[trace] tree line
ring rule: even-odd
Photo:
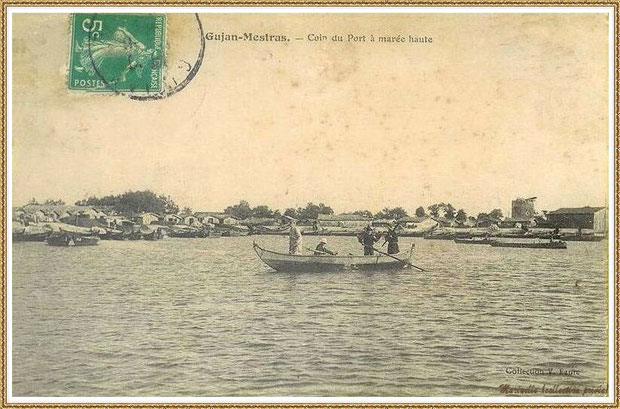
[[[147,212],[158,213],[179,213],[179,207],[169,195],[157,194],[150,190],[142,191],[130,191],[116,195],[109,195],[101,197],[91,196],[86,199],[77,201],[74,205],[89,206],[106,206],[122,214],[135,214]],[[335,213],[332,207],[322,203],[309,202],[305,207],[287,208],[282,212],[277,209],[272,209],[266,205],[259,205],[252,207],[248,201],[242,200],[237,204],[225,207],[224,212],[240,219],[245,219],[250,217],[263,218],[278,218],[282,216],[286,216],[296,219],[317,219],[319,214],[331,215]],[[419,217],[430,216],[437,218],[442,217],[464,223],[468,218],[478,220],[489,218],[500,220],[504,217],[500,208],[493,209],[487,213],[483,212],[474,217],[467,214],[463,208],[458,209],[451,204],[442,202],[430,205],[426,208],[419,206],[415,211],[415,216]],[[369,210],[358,210],[349,213],[375,219],[398,219],[409,216],[408,212],[402,207],[385,207],[381,211],[374,213]],[[51,205],[63,205],[66,203],[60,199],[48,199],[42,204]],[[181,211],[188,214],[193,213],[191,208],[185,206]],[[28,204],[39,204],[34,197]]]
[[[129,191],[121,194],[104,196],[100,198],[94,196],[75,202],[75,205],[84,206],[104,206],[109,207],[122,214],[135,214],[148,212],[157,213],[179,213],[179,206],[172,200],[170,196],[163,195],[159,195],[149,190],[143,191]]]

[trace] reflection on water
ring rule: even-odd
[[[474,396],[499,396],[501,384],[521,385],[544,384],[595,386],[607,383],[607,243],[573,243],[565,250],[493,248],[418,239],[400,239],[403,250],[416,243],[414,262],[430,272],[406,271],[279,274],[260,262],[251,248],[253,238],[269,249],[286,250],[286,237],[263,236],[213,239],[171,239],[159,241],[103,242],[92,248],[54,248],[41,243],[16,243],[13,247],[13,396]],[[565,377],[524,374],[515,369],[548,368],[579,371],[579,376]],[[329,237],[329,246],[343,253],[360,251],[354,238]],[[315,246],[318,238],[305,237],[305,246]]]

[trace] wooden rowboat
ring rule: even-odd
[[[566,242],[562,241],[540,242],[516,242],[500,241],[496,241],[490,244],[493,247],[500,247],[523,248],[551,249],[566,249],[567,247]]]
[[[394,255],[400,260],[391,257],[378,254],[370,256],[356,255],[294,255],[276,252],[264,249],[254,242],[253,247],[259,258],[270,267],[277,271],[286,272],[320,272],[331,271],[354,270],[375,271],[379,270],[400,269],[410,267],[411,251],[405,260],[402,253]]]

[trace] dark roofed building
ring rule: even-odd
[[[587,207],[571,208],[561,208],[547,213],[547,218],[550,224],[557,228],[590,229],[599,232],[606,232],[608,228],[608,224],[607,219],[608,215],[606,207],[595,207],[585,206]]]

